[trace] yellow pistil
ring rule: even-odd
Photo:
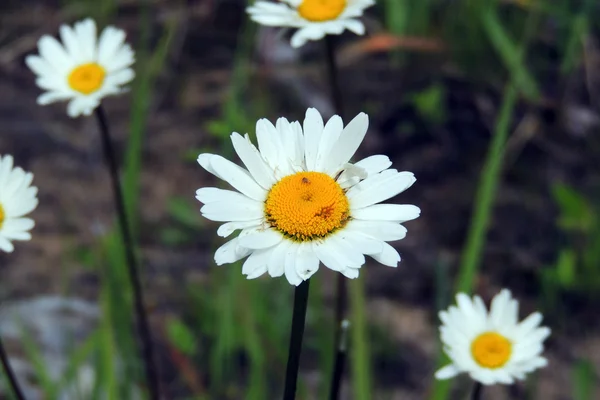
[[[297,8],[298,13],[306,20],[314,22],[322,22],[336,19],[345,9],[347,4],[347,0],[304,0]]]
[[[477,337],[472,343],[471,348],[471,352],[474,359],[481,367],[493,369],[503,367],[510,358],[512,351],[512,344],[506,337],[494,332],[485,332]]]
[[[1,204],[0,205],[0,228],[1,228],[5,219],[5,213],[3,208]]]
[[[87,95],[92,93],[100,89],[104,81],[106,74],[105,68],[95,63],[87,63],[77,67],[69,74],[68,81],[69,86],[74,90]]]
[[[300,172],[282,179],[272,187],[265,203],[265,212],[268,223],[288,237],[300,241],[307,241],[324,237],[335,230],[343,227],[349,219],[349,203],[343,190],[335,180],[326,174],[318,172]]]

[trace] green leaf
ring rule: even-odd
[[[32,334],[23,326],[21,329],[21,342],[25,353],[33,368],[34,373],[45,396],[50,399],[56,398],[58,394],[59,388],[56,382],[54,382],[49,372],[50,368],[46,363],[41,350],[38,346]]]
[[[593,397],[595,382],[595,370],[593,364],[587,360],[579,360],[575,365],[572,372],[573,390],[573,400],[591,400]]]
[[[193,203],[188,199],[180,197],[175,197],[170,199],[167,205],[167,209],[170,216],[179,223],[187,227],[194,229],[200,229],[203,225],[203,219],[198,211],[200,204],[198,203]]]
[[[594,226],[595,219],[595,214],[588,200],[581,194],[572,188],[562,183],[559,183],[552,186],[552,194],[560,210],[560,214],[557,222],[560,227],[566,230],[577,230],[587,232]]]
[[[555,268],[556,274],[556,278],[559,284],[563,287],[568,288],[573,286],[576,282],[576,269],[577,257],[575,252],[571,249],[565,249],[560,252]]]
[[[512,80],[516,85],[519,91],[523,93],[529,99],[534,100],[540,97],[538,86],[535,80],[528,70],[523,59],[523,52],[520,45],[513,40],[505,30],[494,9],[488,6],[481,14],[483,26],[492,44],[512,76]]]
[[[421,115],[434,123],[439,124],[445,119],[445,109],[442,105],[445,95],[445,91],[443,86],[439,84],[434,84],[410,97]]]
[[[196,336],[180,319],[172,318],[167,323],[167,335],[170,342],[180,351],[186,355],[193,356],[197,350],[197,345]]]

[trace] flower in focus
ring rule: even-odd
[[[389,169],[391,163],[388,157],[381,155],[370,156],[354,164],[348,163],[361,143],[368,129],[368,116],[362,112],[345,127],[340,116],[334,116],[325,124],[317,109],[308,109],[303,125],[280,118],[275,125],[263,118],[256,123],[257,149],[247,137],[234,132],[231,137],[235,151],[247,169],[245,169],[218,155],[202,153],[197,160],[204,169],[230,184],[236,191],[219,189],[212,187],[198,189],[196,198],[205,205],[201,209],[203,216],[210,220],[225,222],[216,233],[225,238],[237,230],[241,230],[239,235],[216,250],[215,260],[218,265],[235,262],[248,256],[241,271],[251,279],[267,273],[274,278],[285,274],[290,284],[297,285],[317,272],[320,261],[327,267],[350,278],[356,278],[367,254],[384,265],[395,267],[400,260],[398,252],[386,242],[403,239],[407,231],[401,223],[417,218],[421,212],[415,205],[377,204],[403,192],[417,180],[412,173]]]
[[[38,42],[39,55],[31,55],[26,58],[26,63],[37,76],[36,85],[47,91],[38,97],[37,101],[40,106],[63,100],[70,100],[66,111],[70,117],[76,117],[82,114],[89,116],[105,96],[120,94],[123,90],[122,86],[130,82],[134,77],[134,72],[130,67],[134,62],[134,53],[129,45],[125,43],[125,32],[110,26],[106,27],[97,39],[96,25],[93,20],[87,19],[77,23],[72,27],[63,24],[60,28],[61,43],[52,37],[45,34]]]
[[[7,252],[12,252],[14,248],[11,240],[30,240],[31,236],[28,231],[33,228],[34,224],[33,220],[29,218],[23,218],[23,216],[34,210],[38,203],[37,197],[37,188],[31,185],[33,174],[18,167],[13,168],[13,158],[9,155],[4,156],[0,156],[0,250]]]
[[[329,34],[339,35],[346,29],[360,35],[364,35],[365,29],[363,24],[358,18],[362,16],[365,9],[375,4],[375,0],[282,0],[280,4],[267,1],[259,1],[246,9],[253,21],[269,26],[298,28],[291,40],[292,46],[297,48],[305,44],[307,40],[318,40]]]
[[[471,378],[485,385],[497,384],[512,384],[515,379],[524,379],[526,374],[547,365],[547,360],[540,355],[544,351],[543,341],[552,333],[548,327],[539,327],[543,316],[538,312],[533,313],[521,322],[518,322],[518,303],[507,289],[503,289],[492,301],[489,314],[480,296],[476,296],[472,299],[462,292],[456,296],[457,306],[452,306],[446,311],[442,311],[439,315],[443,324],[440,328],[441,338],[447,354],[453,362],[436,372],[436,379],[448,379],[462,372],[468,373]]]

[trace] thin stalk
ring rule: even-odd
[[[352,357],[352,386],[354,398],[359,399],[368,399],[372,398],[371,356],[370,356],[366,309],[366,303],[364,283],[366,276],[363,270],[359,278],[350,281],[349,288],[351,307],[352,322],[351,335]]]
[[[131,233],[126,211],[124,199],[120,183],[116,158],[110,135],[107,119],[104,109],[100,106],[96,108],[95,113],[100,131],[104,157],[110,173],[115,205],[125,252],[129,277],[134,297],[134,304],[137,326],[141,340],[142,347],[141,351],[144,362],[147,383],[151,400],[158,400],[160,396],[158,375],[156,371],[153,344],[146,313],[143,303],[143,294],[138,271],[137,259],[135,255]]]
[[[331,94],[335,112],[343,118],[344,116],[344,107],[342,95],[338,77],[338,69],[335,54],[335,46],[334,39],[331,35],[327,35],[324,40],[326,53],[326,58],[328,78],[330,85]]]
[[[346,316],[347,310],[347,278],[341,274],[337,274],[336,287],[335,318],[335,352],[333,372],[331,376],[330,393],[330,399],[334,400],[338,399],[347,356],[347,350],[346,346],[342,346],[343,336],[344,335],[343,322],[347,320]],[[334,39],[331,35],[327,35],[324,40],[325,46],[327,70],[333,104],[335,113],[344,119],[344,108],[342,95],[338,77],[338,70],[335,55],[335,46]]]
[[[475,382],[471,395],[470,399],[473,400],[480,400],[481,398],[481,394],[483,390],[483,387],[481,383],[479,382]]]
[[[0,360],[9,383],[13,393],[16,399],[21,400],[25,400],[25,397],[22,392],[18,384],[16,377],[12,368],[10,365],[7,355],[4,348],[3,342],[0,338]]]
[[[301,350],[306,318],[310,280],[301,283],[295,290],[293,314],[289,348],[283,400],[291,400],[295,399],[296,392]]]
[[[514,83],[509,83],[506,88],[498,119],[478,187],[474,204],[474,210],[462,259],[462,264],[459,274],[457,288],[457,292],[471,293],[473,283],[482,254],[490,219],[492,209],[500,178],[505,145],[507,140],[513,111],[516,104],[518,92]]]
[[[339,396],[343,371],[344,359],[346,357],[347,351],[348,332],[350,325],[350,320],[345,319],[340,323],[339,331],[337,335],[340,339],[337,350],[336,355],[333,374],[331,382],[330,395],[329,399],[333,400],[337,399]]]

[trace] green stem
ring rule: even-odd
[[[469,293],[472,289],[475,276],[482,254],[490,219],[501,171],[505,145],[508,135],[513,111],[517,98],[517,88],[511,83],[506,88],[500,112],[482,173],[474,204],[473,215],[468,233],[467,242],[462,257],[462,263],[457,283],[457,292]]]
[[[361,272],[361,277],[350,281],[349,290],[350,288],[351,316],[352,320],[351,325],[352,380],[353,384],[354,398],[359,399],[367,399],[371,398],[371,390],[372,386],[371,379],[371,369],[367,324],[365,306],[366,303],[363,283],[365,273],[363,268]]]
[[[286,371],[286,375],[283,400],[294,400],[296,396],[297,381],[298,377],[301,351],[305,326],[310,280],[306,280],[296,287],[295,292],[293,314],[291,329],[290,341]]]

